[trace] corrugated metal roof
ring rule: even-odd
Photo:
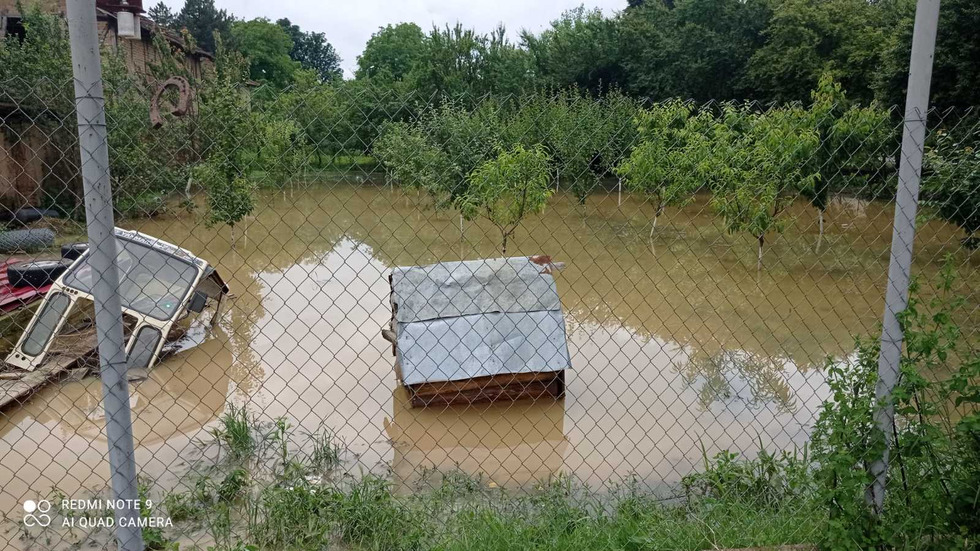
[[[512,373],[561,371],[570,365],[564,321],[554,279],[548,270],[526,257],[511,258],[439,263],[427,266],[395,268],[392,275],[393,301],[396,305],[397,339],[396,345],[404,384],[410,385]]]
[[[560,303],[553,276],[542,272],[542,266],[532,262],[526,257],[447,262],[425,266],[395,268],[392,277],[394,299],[398,306],[396,322],[407,323],[456,316],[496,312],[523,312],[549,310],[560,310]]]

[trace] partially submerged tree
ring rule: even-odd
[[[295,120],[289,118],[271,117],[265,117],[260,123],[262,158],[261,166],[267,174],[272,184],[279,189],[283,189],[297,177],[308,163],[311,156],[310,149],[306,143],[302,130]]]
[[[196,168],[195,173],[197,180],[201,182],[207,191],[208,212],[205,221],[208,226],[212,226],[216,224],[225,224],[230,227],[232,248],[236,243],[235,225],[252,212],[255,206],[253,197],[254,185],[245,175],[233,175],[224,169],[221,163],[203,163]]]
[[[565,181],[580,204],[584,205],[588,197],[598,183],[598,179],[591,167],[599,152],[601,141],[595,130],[601,123],[603,113],[597,108],[595,101],[573,92],[568,92],[559,95],[550,101],[547,116],[551,126],[548,133],[549,148],[554,152],[559,181]]]
[[[407,123],[394,123],[386,127],[374,147],[375,156],[383,163],[391,177],[403,186],[425,192],[432,196],[437,208],[451,203],[450,183],[454,178],[454,168],[444,151],[429,141],[425,135],[416,131]]]
[[[679,101],[670,101],[655,106],[641,113],[638,117],[639,134],[642,141],[635,147],[629,157],[617,167],[616,172],[623,180],[627,189],[646,196],[654,202],[655,212],[651,226],[650,237],[654,234],[659,216],[663,214],[665,206],[686,204],[692,198],[694,193],[702,184],[697,176],[696,169],[699,160],[705,150],[705,132],[711,127],[712,119],[709,113],[696,111],[693,105]]]
[[[712,175],[713,205],[724,220],[726,228],[730,233],[748,233],[758,241],[758,257],[757,268],[761,269],[766,235],[783,230],[783,212],[803,190],[812,189],[816,175],[807,170],[808,163],[819,144],[817,133],[805,123],[807,116],[805,111],[797,107],[774,109],[762,114],[730,105],[725,107],[721,120],[715,126],[714,137],[708,144],[711,149],[705,168]]]
[[[812,187],[804,188],[803,193],[818,211],[819,236],[817,245],[818,251],[824,234],[824,217],[832,194],[848,187],[854,188],[863,187],[871,177],[878,175],[885,156],[892,152],[892,127],[889,122],[888,112],[874,103],[867,107],[861,107],[850,103],[840,85],[829,72],[821,77],[817,88],[811,92],[812,102],[809,113],[811,118],[808,125],[816,130],[820,143],[811,159],[812,170],[817,176]]]
[[[433,198],[436,209],[453,207],[459,198],[466,194],[470,175],[480,165],[493,157],[495,145],[501,143],[500,120],[497,115],[498,108],[495,102],[489,100],[472,112],[454,104],[448,104],[426,111],[416,124],[398,123],[388,125],[374,147],[374,153],[388,169],[391,176],[404,185],[426,191]]]
[[[241,87],[248,70],[247,64],[239,54],[225,50],[219,37],[217,41],[216,75],[202,89],[198,117],[202,140],[208,144],[207,155],[194,169],[195,180],[202,184],[207,193],[208,211],[206,223],[210,225],[221,223],[231,226],[233,247],[235,243],[234,226],[254,210],[254,201],[252,195],[253,185],[249,178],[251,156],[256,133],[256,121],[251,109],[250,98]]]
[[[506,256],[508,241],[526,216],[541,212],[552,192],[549,182],[548,169],[548,156],[540,146],[528,148],[518,145],[509,150],[500,152],[498,156],[477,168],[470,176],[467,192],[455,202],[466,219],[485,217],[501,232],[501,253]]]

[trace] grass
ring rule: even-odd
[[[318,473],[324,473],[340,465],[341,459],[342,446],[335,442],[335,438],[332,432],[328,428],[318,432],[307,434],[312,451],[308,455],[307,460],[309,467],[314,471]]]
[[[239,549],[321,549],[338,547],[382,551],[461,550],[624,550],[671,549],[688,550],[814,542],[822,520],[807,492],[806,456],[761,454],[757,460],[741,460],[727,453],[705,460],[705,470],[684,479],[685,496],[663,503],[634,480],[600,493],[565,477],[558,477],[531,490],[518,493],[491,487],[485,480],[455,470],[426,473],[432,482],[405,496],[397,492],[388,478],[373,475],[351,476],[337,471],[345,451],[328,430],[306,435],[295,451],[289,425],[283,418],[264,426],[242,408],[230,408],[213,434],[215,446],[229,451],[219,463],[194,471],[185,489],[163,495],[163,508],[175,524],[169,537],[196,535],[213,542],[215,551]]]
[[[240,461],[252,455],[256,450],[258,445],[256,435],[258,428],[258,422],[249,416],[244,406],[240,408],[231,403],[228,410],[221,418],[221,426],[212,432],[218,443],[222,445],[227,449],[233,460]]]

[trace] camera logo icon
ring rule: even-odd
[[[23,505],[25,513],[23,521],[25,526],[32,527],[36,526],[43,527],[49,526],[51,522],[51,516],[47,514],[51,509],[51,503],[47,500],[40,500],[36,502],[33,500],[26,500]]]

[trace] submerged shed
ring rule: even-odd
[[[400,383],[407,387],[412,406],[456,404],[562,396],[564,391],[564,371],[570,364],[563,313],[552,272],[555,266],[548,257],[536,256],[449,262],[430,265],[395,268],[390,278],[392,318],[390,328],[383,331],[385,338],[391,341],[396,359],[395,370]]]

